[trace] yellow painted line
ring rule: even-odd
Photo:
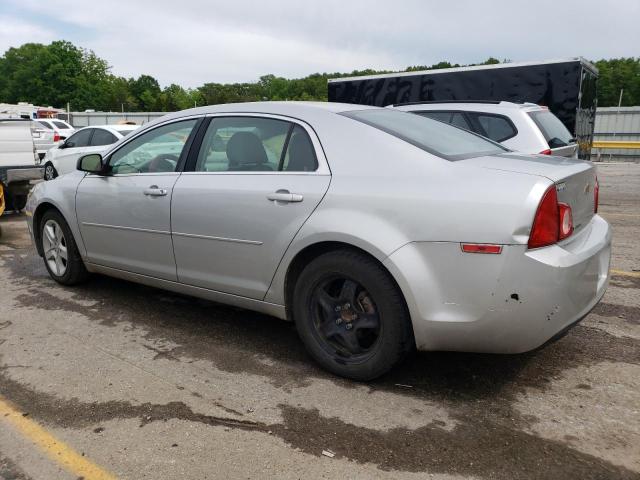
[[[73,474],[86,480],[116,480],[116,477],[82,456],[66,444],[55,437],[49,432],[14,408],[10,403],[0,396],[0,421],[6,421],[24,436],[34,443],[55,462]]]
[[[629,272],[620,270],[612,269],[609,271],[614,275],[626,276],[640,278],[640,272]]]
[[[594,141],[592,145],[593,148],[616,149],[640,149],[640,141]]]

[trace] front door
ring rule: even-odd
[[[319,163],[321,149],[303,125],[280,119],[249,116],[213,117],[206,131],[196,161],[189,166],[192,171],[183,173],[175,185],[172,203],[172,232],[179,282],[261,300],[266,293],[278,265],[292,239],[321,200],[329,185],[330,175],[324,160]]]
[[[176,270],[171,239],[170,208],[173,188],[179,176],[178,168],[187,152],[185,146],[198,120],[190,119],[161,125],[134,138],[109,155],[110,174],[105,176],[87,175],[79,185],[76,197],[77,218],[90,263],[169,280],[176,281]]]

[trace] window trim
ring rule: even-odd
[[[324,152],[324,150],[314,129],[307,123],[300,119],[284,115],[255,112],[219,112],[207,114],[205,120],[201,125],[201,128],[196,142],[192,145],[189,156],[182,174],[187,175],[319,175],[323,176],[332,175]],[[293,125],[298,125],[305,130],[312,144],[318,165],[318,168],[314,171],[309,172],[281,171],[222,171],[218,172],[210,171],[195,171],[195,167],[199,151],[209,124],[213,119],[218,117],[247,117],[267,119],[273,119],[287,122]],[[290,128],[288,135],[292,132],[292,128]]]

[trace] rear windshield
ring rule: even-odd
[[[547,110],[529,112],[529,115],[537,126],[538,126],[549,145],[550,148],[555,148],[569,145],[571,143],[575,143],[573,137],[565,126],[554,114]]]
[[[125,130],[122,130],[116,129],[117,132],[123,136],[125,136],[132,132],[134,130],[129,129]]]
[[[36,122],[41,126],[46,128],[48,129],[52,129],[52,127],[49,123],[41,121]]]
[[[343,112],[343,115],[376,128],[405,141],[434,155],[450,160],[457,160],[505,152],[507,149],[498,144],[478,135],[445,123],[418,115],[387,109],[372,109],[366,110]]]

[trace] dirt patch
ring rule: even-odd
[[[52,395],[36,391],[9,378],[4,370],[0,370],[0,385],[4,394],[27,414],[44,423],[69,428],[96,427],[91,430],[98,434],[108,434],[108,429],[101,424],[109,420],[139,418],[141,428],[150,423],[175,419],[234,429],[253,431],[276,435],[294,447],[320,457],[322,449],[330,449],[339,456],[361,463],[372,463],[384,470],[393,470],[471,475],[483,478],[510,479],[525,477],[534,479],[563,478],[599,479],[606,478],[627,479],[640,478],[638,474],[575,450],[565,444],[540,438],[494,420],[492,414],[460,417],[460,423],[451,430],[444,429],[440,421],[412,430],[398,428],[383,432],[346,423],[339,419],[322,417],[317,410],[280,405],[284,420],[282,424],[270,424],[198,414],[182,402],[171,402],[163,405],[147,403],[135,405],[122,401],[86,403],[74,399],[62,400]]]
[[[610,281],[610,285],[621,288],[627,288],[640,289],[640,277],[636,277],[616,275],[612,275]]]
[[[16,464],[9,459],[5,457],[0,454],[0,479],[5,480],[31,480],[31,478],[25,474],[18,468]]]
[[[640,307],[633,307],[601,302],[594,308],[593,313],[606,317],[611,317],[623,319],[628,322],[636,324],[640,324]]]

